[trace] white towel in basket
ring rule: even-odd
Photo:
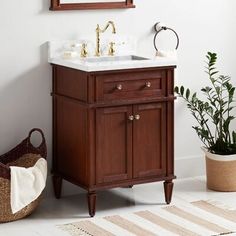
[[[44,158],[40,158],[33,167],[27,168],[22,167],[10,166],[11,172],[11,206],[12,212],[13,214],[19,211],[36,199],[37,199],[42,192],[45,187],[46,183],[47,173],[47,163],[45,159]]]

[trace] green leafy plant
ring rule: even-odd
[[[208,74],[210,85],[202,88],[201,90],[205,96],[204,100],[199,99],[196,92],[192,93],[188,87],[186,90],[184,86],[179,87],[175,87],[175,91],[179,97],[183,98],[186,102],[188,108],[193,116],[197,120],[197,125],[192,127],[196,132],[202,142],[208,150],[209,152],[217,154],[224,155],[236,154],[236,132],[234,131],[230,132],[230,124],[236,118],[232,113],[233,109],[235,108],[234,103],[234,99],[235,87],[231,84],[229,76],[220,75],[215,66],[217,59],[217,54],[215,53],[208,52],[206,57],[207,59],[206,73]]]

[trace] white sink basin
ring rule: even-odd
[[[132,61],[136,61],[149,60],[148,58],[132,55],[128,55],[124,56],[113,56],[101,57],[97,57],[85,58],[84,61],[90,63],[108,62],[115,62]]]

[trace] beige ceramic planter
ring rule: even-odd
[[[209,189],[217,191],[230,192],[236,191],[236,154],[234,155],[219,155],[210,153],[205,150],[204,149],[206,160],[206,168],[207,182],[207,186]]]

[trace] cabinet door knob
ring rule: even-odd
[[[146,82],[145,86],[148,88],[152,87],[151,86],[151,82]]]
[[[131,115],[127,118],[131,121],[135,120],[134,119],[134,116],[132,115]]]
[[[121,84],[118,84],[116,87],[116,89],[120,91],[121,89],[122,91],[122,87],[123,88]]]
[[[140,120],[140,115],[138,113],[136,116],[135,114],[135,119],[138,120]]]

